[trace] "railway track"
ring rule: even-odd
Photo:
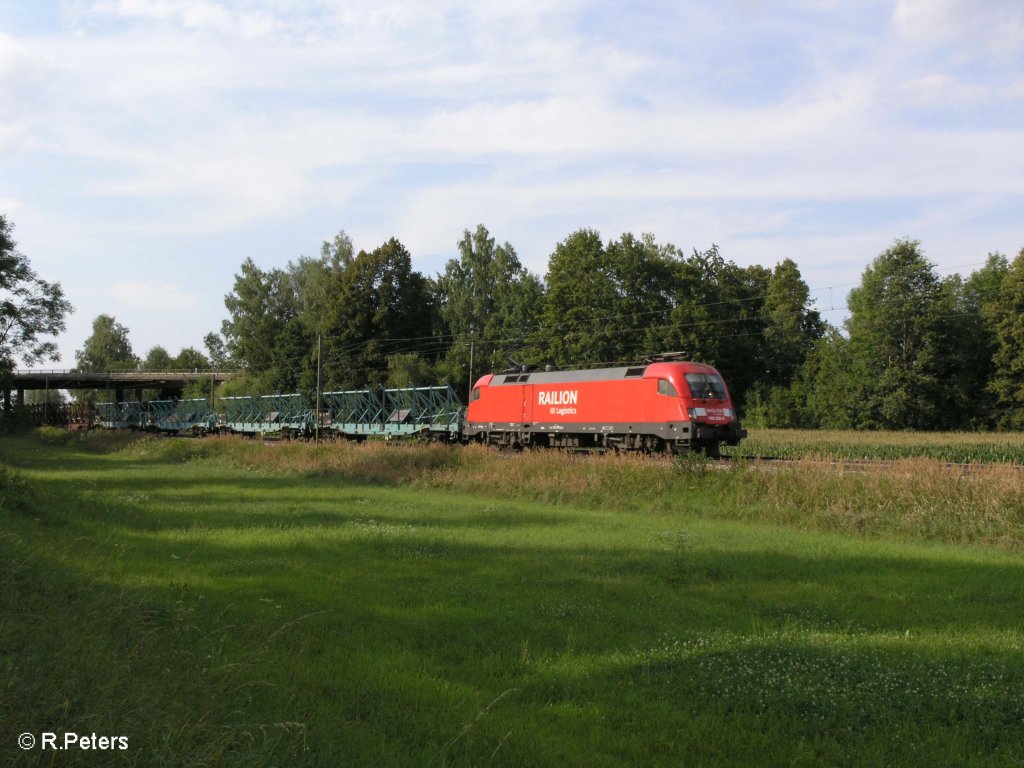
[[[986,462],[956,462],[913,456],[896,459],[878,459],[805,456],[801,457],[769,455],[704,457],[700,454],[674,455],[666,454],[618,454],[627,457],[632,456],[655,462],[661,462],[668,466],[678,462],[694,461],[694,468],[703,465],[722,469],[739,464],[767,468],[800,465],[807,467],[827,467],[850,473],[868,473],[877,471],[912,472],[920,467],[907,463],[923,459],[935,461],[943,469],[965,475],[998,467],[1008,467],[1018,472],[1024,471],[1024,466],[1018,463],[994,461]],[[589,457],[614,455],[601,450],[587,449],[558,451],[563,455],[570,455],[584,461]],[[513,458],[523,455],[520,451],[504,449],[499,451],[500,455]]]
[[[955,462],[927,457],[908,457],[896,459],[880,459],[804,456],[800,457],[771,455],[703,457],[691,454],[698,467],[702,462],[713,467],[724,468],[738,464],[758,466],[762,465],[766,468],[800,465],[808,467],[827,467],[850,473],[869,473],[881,470],[896,472],[900,471],[911,472],[920,467],[907,463],[921,460],[933,460],[944,470],[965,475],[998,467],[1008,467],[1018,472],[1024,471],[1024,464],[994,461],[986,462]],[[686,456],[674,456],[667,454],[651,454],[643,457],[655,461],[662,461],[667,464],[679,461],[687,461]],[[605,454],[593,451],[577,451],[573,454],[581,458]],[[520,455],[513,452],[507,452],[509,456]]]
[[[699,454],[690,454],[695,462],[705,462],[710,466],[722,468],[738,464],[762,465],[766,468],[799,465],[810,467],[827,467],[850,473],[865,473],[881,471],[913,471],[914,466],[907,466],[907,462],[933,457],[909,456],[896,459],[877,459],[807,456],[750,455],[732,456],[727,454],[719,457],[703,457]],[[1024,465],[1007,461],[952,462],[933,459],[939,466],[947,471],[967,475],[996,467],[1009,467],[1018,472],[1024,472]],[[595,456],[611,456],[616,455],[602,449],[531,449],[544,450],[585,460]],[[309,440],[293,441],[278,437],[270,438],[253,435],[233,435],[240,439],[257,440],[267,446],[278,446],[296,442],[313,442]],[[677,461],[686,461],[685,456],[666,454],[638,454],[617,454],[617,455],[642,457],[652,461],[661,461],[667,464]],[[393,447],[411,448],[425,443],[412,439],[397,439],[393,440],[372,440],[371,443],[381,442]],[[524,455],[523,451],[506,448],[496,448],[496,453],[504,458],[511,459]],[[186,433],[180,434],[163,432],[151,434],[173,439],[196,439],[197,435]],[[355,446],[356,441],[336,441]]]

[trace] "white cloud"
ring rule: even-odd
[[[984,104],[1000,98],[998,89],[987,83],[978,85],[964,82],[949,74],[941,73],[933,73],[910,79],[897,85],[897,91],[915,106],[940,107],[954,104],[965,106]]]
[[[1018,55],[1024,50],[1024,8],[1018,0],[985,0],[981,2],[970,0],[896,0],[892,18],[899,32],[907,41],[927,45],[953,45],[972,55],[984,54],[997,56]]]
[[[36,115],[45,93],[55,74],[56,68],[51,58],[28,44],[10,35],[0,32],[0,102],[4,107],[0,112],[0,153],[19,149],[29,137],[37,122]]]
[[[959,9],[956,0],[896,0],[893,12],[893,19],[899,31],[905,38],[926,42],[941,42],[953,36],[958,31],[957,18]]]
[[[1017,0],[898,0],[882,5],[810,0],[768,13],[754,1],[713,8],[693,3],[647,3],[624,13],[611,5],[537,0],[307,2],[303,0],[76,0],[65,5],[64,26],[41,34],[0,33],[0,103],[15,106],[0,116],[0,200],[20,201],[26,235],[52,220],[50,263],[73,257],[77,248],[150,267],[148,253],[166,254],[172,241],[196,258],[236,265],[250,254],[267,267],[293,258],[343,227],[370,249],[394,234],[418,256],[450,256],[463,228],[483,222],[541,272],[555,243],[579,226],[598,226],[606,236],[645,228],[685,249],[719,241],[729,258],[777,260],[784,255],[827,261],[819,252],[865,263],[898,236],[951,235],[942,219],[959,221],[961,245],[974,236],[985,251],[996,246],[977,222],[1023,195],[1021,6]],[[188,309],[202,327],[218,327],[226,284],[177,288],[149,279],[120,283],[110,295],[143,317]],[[816,205],[832,206],[835,236],[792,229]],[[843,219],[843,206],[883,209],[903,202],[911,214]],[[1013,222],[998,230],[1011,241]]]
[[[92,15],[118,17],[139,21],[157,21],[177,24],[187,30],[191,30],[233,35],[251,39],[269,36],[281,26],[270,14],[262,11],[242,11],[230,9],[223,4],[209,0],[103,0],[92,5],[89,11]]]
[[[171,283],[160,283],[152,281],[122,281],[113,283],[110,287],[111,294],[125,307],[135,311],[141,311],[146,313],[179,314],[190,312],[198,306],[200,299],[196,294]]]

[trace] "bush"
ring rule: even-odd
[[[55,446],[75,446],[93,452],[106,453],[118,451],[139,441],[147,439],[145,434],[132,431],[119,431],[97,430],[93,431],[79,430],[69,430],[56,427],[44,426],[33,431],[35,435],[43,444]]]
[[[27,507],[31,491],[30,487],[22,478],[0,464],[0,513],[7,512],[24,511]]]

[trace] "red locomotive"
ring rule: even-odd
[[[694,449],[716,457],[721,444],[736,445],[747,433],[739,425],[727,388],[718,371],[709,366],[662,355],[638,366],[582,370],[542,371],[505,374],[488,374],[477,381],[471,393],[463,434],[469,440],[510,447],[542,446],[568,448],[589,448],[649,452],[683,452]]]

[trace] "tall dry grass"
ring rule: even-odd
[[[895,460],[909,458],[934,458],[956,463],[1001,462],[1024,464],[1024,432],[936,432],[849,430],[808,430],[750,429],[748,438],[738,446],[726,449],[729,454],[739,457],[772,456],[790,458],[813,456],[843,459]]]
[[[942,460],[919,458],[898,460],[890,463],[851,467],[835,462],[807,459],[781,466],[755,465],[743,472],[737,508],[746,518],[758,517],[824,530],[873,535],[896,535],[955,543],[978,543],[1014,549],[1024,548],[1024,471],[1006,464],[973,465],[968,469],[952,467]]]
[[[1024,472],[1007,464],[976,464],[965,470],[936,459],[920,458],[856,465],[813,459],[784,463],[737,462],[727,466],[691,457],[676,461],[638,457],[578,456],[551,451],[504,453],[478,447],[454,448],[427,445],[262,443],[225,439],[198,441],[154,441],[137,443],[127,450],[156,454],[168,460],[218,460],[248,471],[336,477],[358,483],[407,485],[501,498],[518,498],[553,504],[572,504],[615,511],[686,512],[714,519],[735,519],[876,537],[887,536],[1024,549]]]

